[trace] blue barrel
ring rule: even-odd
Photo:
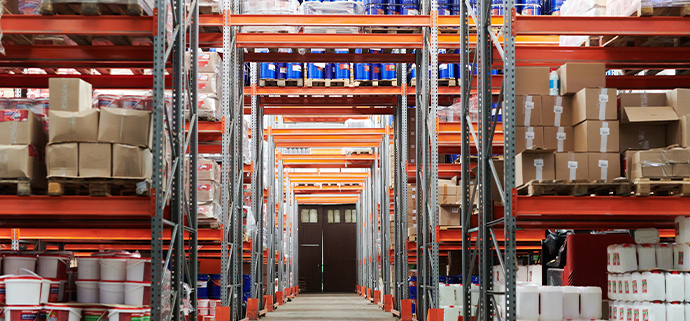
[[[408,82],[412,81],[410,80],[416,78],[416,64],[412,63],[410,64],[408,64]]]
[[[371,63],[370,80],[381,80],[381,65],[383,64],[377,63]],[[382,53],[382,49],[371,49],[370,48],[369,53],[374,53],[379,54],[377,53]]]
[[[307,77],[310,79],[324,79],[324,75],[325,63],[308,63]],[[326,51],[323,49],[311,49],[312,54],[313,53],[323,53]]]
[[[335,64],[333,63],[326,63],[325,65],[323,75],[324,73],[324,79],[335,79]]]
[[[401,15],[419,15],[419,7],[416,5],[403,5],[401,11]]]
[[[460,280],[458,276],[447,276],[447,284],[460,284]],[[456,159],[460,157],[460,155],[451,155],[456,157],[453,158]]]
[[[541,15],[542,13],[542,5],[541,0],[524,0],[524,4],[522,10],[522,15]]]
[[[401,3],[401,4],[406,5],[418,5],[418,0],[402,0]]]
[[[478,286],[479,282],[479,276],[477,275],[472,275],[471,278],[471,283],[473,284],[477,284]]]
[[[354,79],[360,81],[365,81],[370,79],[370,65],[367,63],[355,63],[354,66]],[[355,53],[357,54],[361,54],[362,53],[362,49],[355,49]]]
[[[416,286],[417,280],[416,276],[412,276],[408,279],[409,293],[409,298],[414,300],[415,298],[416,300],[417,292],[417,288]]]
[[[391,63],[385,63],[381,65],[382,70],[381,73],[381,79],[386,80],[391,80],[396,79],[396,65]]]
[[[448,79],[455,78],[455,64],[449,63],[442,63],[440,64],[439,65],[439,79]],[[446,53],[446,49],[439,49],[439,54],[444,54]]]
[[[400,0],[383,0],[387,3],[386,7],[385,5],[386,15],[400,15],[401,13],[401,5]]]
[[[220,299],[221,295],[221,275],[219,274],[210,274],[209,277],[209,282],[207,288],[208,298],[211,299]]]
[[[276,66],[276,79],[286,79],[287,77],[287,63],[277,63]]]
[[[440,275],[438,281],[440,283],[447,284],[447,276],[444,276]],[[430,284],[433,284],[433,282],[432,280]]]
[[[350,79],[350,72],[349,63],[335,63],[334,66],[335,77],[332,79]],[[349,49],[336,49],[333,51],[337,54],[345,54],[349,53]]]
[[[250,275],[244,273],[243,278],[242,288],[243,300],[245,303],[250,296],[251,296],[251,279]]]
[[[491,11],[491,15],[494,16],[502,16],[503,14],[503,4],[502,0],[492,0]]]
[[[438,8],[438,15],[442,16],[451,15],[451,5],[439,5]]]
[[[264,62],[260,63],[260,65],[261,69],[260,70],[260,78],[263,79],[276,79],[276,64],[271,62]]]
[[[368,15],[384,15],[385,13],[385,9],[384,0],[366,0],[364,1],[365,7],[365,13]]]
[[[560,11],[562,6],[565,1],[566,0],[551,0],[551,15],[560,15]]]
[[[438,0],[437,2],[439,6],[444,5],[450,5],[452,4],[452,0]]]
[[[209,275],[207,274],[198,274],[197,279],[197,295],[199,299],[207,299],[208,297],[208,291]]]

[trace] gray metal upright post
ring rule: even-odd
[[[263,162],[262,153],[264,138],[263,121],[263,117],[256,92],[252,89],[251,100],[251,148],[252,152],[251,157],[253,166],[252,170],[251,187],[251,210],[256,219],[256,231],[252,237],[253,242],[253,246],[251,254],[251,297],[259,300],[259,310],[261,310],[263,305],[262,294],[263,296],[263,236],[264,232],[263,217],[263,202],[264,198],[263,189]],[[258,65],[255,61],[250,64],[250,77],[251,87],[255,88],[258,82]]]
[[[266,241],[268,250],[267,265],[266,294],[274,297],[275,294],[276,264],[275,260],[276,256],[276,223],[275,219],[276,215],[276,190],[275,155],[275,148],[271,128],[273,127],[269,127],[268,144],[268,150],[266,156],[268,160],[268,193],[267,208]]]
[[[285,246],[286,238],[285,240],[284,219],[285,211],[284,198],[284,176],[283,161],[279,156],[278,167],[278,178],[277,191],[278,213],[277,241],[278,257],[278,292],[283,292],[285,288],[284,284],[285,276],[284,274],[286,270],[285,267]]]
[[[190,133],[190,165],[188,169],[190,178],[188,188],[189,201],[187,206],[190,210],[188,212],[189,222],[189,226],[193,231],[198,231],[197,191],[198,141],[198,79],[197,75],[198,63],[198,56],[195,52],[198,50],[199,20],[199,5],[198,1],[194,1],[192,5],[192,23],[190,31],[190,41],[191,61],[190,72],[187,76],[189,80],[187,89],[189,93],[190,125],[189,123]],[[189,277],[188,281],[192,290],[189,303],[191,309],[189,318],[193,320],[197,320],[197,308],[198,290],[197,285],[198,263],[198,233],[191,233],[189,243]]]
[[[390,276],[390,258],[389,254],[390,242],[390,220],[389,177],[389,154],[389,136],[388,127],[386,127],[386,131],[383,139],[381,151],[378,155],[381,155],[381,166],[379,170],[379,174],[381,178],[382,186],[381,191],[382,195],[381,210],[381,269],[383,288],[381,292],[383,296],[390,294]]]

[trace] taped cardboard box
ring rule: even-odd
[[[667,143],[667,125],[663,124],[643,123],[630,123],[626,124],[620,124],[619,129],[619,147],[622,152],[629,149],[642,150],[656,148],[662,148],[675,143]]]
[[[675,148],[656,149],[626,152],[626,164],[627,174],[630,179],[643,178],[682,178],[690,176],[690,150],[686,148],[682,148],[674,147]]]
[[[680,117],[678,122],[667,124],[666,127],[666,145],[678,145],[681,147],[690,147],[690,130],[688,130],[688,119],[689,115],[684,115]]]
[[[516,171],[515,178],[515,183],[517,187],[525,184],[532,180],[551,180],[555,179],[555,160],[553,152],[539,151],[523,151],[515,157],[515,167]]]
[[[150,179],[152,171],[152,155],[150,150],[142,147],[119,144],[113,144],[112,152],[113,156],[112,167],[113,165],[112,176],[115,178]]]
[[[591,181],[597,180],[610,182],[621,176],[621,161],[619,153],[588,153],[588,158],[589,162],[588,169],[589,170],[588,179]]]
[[[212,202],[208,203],[198,203],[197,205],[197,209],[198,217],[201,218],[219,218],[220,216],[220,205],[216,203]]]
[[[197,164],[197,180],[200,181],[206,180],[209,181],[213,181],[217,183],[221,183],[220,167],[216,161],[203,158],[199,158]]]
[[[417,230],[416,226],[412,226],[414,227],[408,227],[408,237],[416,236],[417,234]]]
[[[65,111],[78,112],[90,109],[92,108],[93,91],[91,84],[77,78],[49,78],[49,90],[50,94],[49,101],[49,107],[51,111]]]
[[[78,143],[62,143],[60,144],[51,144],[46,146],[46,156],[47,176],[48,178],[61,177],[74,178],[79,176],[79,147]]]
[[[586,87],[605,87],[606,85],[605,75],[606,71],[605,64],[601,63],[564,63],[558,70],[560,85],[560,95],[574,94]]]
[[[679,88],[673,90],[666,93],[667,97],[668,104],[673,107],[678,116],[690,115],[690,89],[686,88]]]
[[[198,67],[197,73],[213,73],[220,72],[222,64],[222,60],[217,52],[199,52],[197,57]]]
[[[541,96],[523,95],[515,96],[515,121],[517,125],[528,127],[529,126],[538,126],[542,125],[542,103]]]
[[[678,120],[678,116],[672,107],[668,106],[660,106],[638,107],[629,106],[627,107],[621,107],[621,123],[657,123],[655,124],[672,122]]]
[[[90,178],[108,178],[112,176],[112,144],[108,143],[79,143],[79,177]]]
[[[96,109],[90,109],[79,112],[57,111],[49,110],[49,117],[50,121],[49,126],[49,143],[75,142],[97,142],[99,130],[99,111]]]
[[[617,95],[617,90],[612,88],[586,88],[577,92],[573,98],[572,102],[573,113],[572,118],[573,124],[578,124],[586,120],[618,120]]]
[[[543,149],[545,148],[544,141],[544,134],[543,127],[533,127],[515,126],[515,152],[517,153],[521,152],[525,150],[532,150]]]
[[[43,151],[35,146],[29,145],[0,145],[0,178],[8,179],[25,178],[30,179],[32,187],[39,188],[43,188],[47,187],[46,174],[46,169],[44,159]]]
[[[5,145],[33,145],[41,149],[45,146],[47,139],[43,121],[39,116],[28,110],[6,109],[8,110],[0,110],[0,144]]]
[[[119,144],[123,144],[136,146],[149,147],[150,141],[149,137],[151,132],[151,112],[147,111],[120,109],[118,108],[101,108],[100,115],[98,135],[98,141]]]
[[[569,126],[565,127],[543,127],[544,135],[544,149],[549,150],[554,150],[557,152],[565,152],[574,151],[574,140],[573,127]]]
[[[541,96],[542,114],[542,124],[545,126],[553,126],[557,127],[562,126],[572,126],[572,96]]]
[[[580,152],[619,152],[619,121],[603,121],[589,120],[579,124],[574,128],[575,146],[575,151]]]
[[[638,106],[644,107],[665,106],[669,106],[667,100],[666,93],[620,93],[618,96],[620,108],[627,107],[633,107]]]
[[[588,153],[567,152],[565,153],[555,153],[555,179],[560,180],[568,180],[572,181],[577,180],[588,180],[589,176],[589,162]]]
[[[199,73],[198,76],[197,87],[198,85],[198,93],[203,94],[216,94],[220,93],[220,81],[218,81],[218,77],[216,73]]]
[[[220,202],[220,198],[221,188],[219,184],[215,182],[211,181],[198,181],[197,186],[197,197],[198,203],[213,202]]]
[[[439,205],[439,226],[459,226],[460,224],[461,210],[460,206],[456,205]]]
[[[550,67],[515,67],[515,95],[549,95],[549,79]]]

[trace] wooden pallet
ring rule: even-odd
[[[517,189],[519,195],[539,196],[548,195],[565,195],[574,196],[605,195],[630,196],[632,191],[632,183],[626,179],[615,179],[613,182],[593,181],[539,180],[533,180],[522,186]]]
[[[438,86],[450,87],[457,86],[458,86],[458,81],[454,78],[446,78],[442,79],[438,79]]]
[[[459,28],[455,27],[438,27],[439,33],[446,34],[455,34],[459,33]]]
[[[690,4],[686,3],[678,6],[668,7],[664,7],[640,6],[636,13],[637,16],[690,16]]]
[[[396,87],[398,83],[396,79],[391,79],[393,80],[371,80],[363,81],[355,80],[353,84],[357,87],[378,87],[389,86]]]
[[[0,179],[0,194],[4,195],[8,195],[27,196],[34,194],[39,194],[37,189],[31,187],[31,181],[27,178],[19,178],[15,179]]]
[[[259,82],[259,86],[264,87],[272,86],[273,87],[303,87],[304,85],[304,80],[302,79],[260,79]]]
[[[220,224],[217,218],[214,218],[198,217],[198,227],[201,228],[219,229],[220,228]]]
[[[364,33],[388,34],[408,34],[421,33],[421,28],[417,27],[364,27]]]
[[[133,0],[129,0],[125,3],[107,3],[85,2],[76,1],[67,3],[58,3],[48,0],[43,0],[39,10],[42,15],[53,15],[57,14],[82,15],[96,16],[105,15],[127,15],[132,16],[151,15],[153,11],[149,4],[143,1]]]
[[[308,77],[305,81],[305,87],[350,87],[350,79],[308,79]]]
[[[151,186],[150,180],[132,179],[115,179],[93,178],[49,178],[48,183],[48,195],[58,196],[63,195],[78,195],[101,196],[148,196],[150,192]]]
[[[658,179],[638,178],[634,180],[635,192],[635,196],[660,196],[658,195],[667,196],[682,196],[686,197],[690,196],[690,178],[680,178],[676,179],[666,178]]]

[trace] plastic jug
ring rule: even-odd
[[[617,295],[614,294],[615,289],[614,285],[615,283],[613,280],[614,274],[609,274],[611,273],[607,274],[607,297],[611,300],[616,300]]]
[[[673,257],[674,252],[672,244],[666,243],[662,243],[655,246],[656,254],[656,267],[662,269],[673,269],[674,262]]]
[[[635,272],[631,273],[631,290],[630,297],[629,295],[630,300],[636,301],[641,300],[640,291],[641,275],[642,274],[638,272]]]
[[[540,304],[541,308],[540,315],[540,319],[545,320],[559,320],[563,319],[563,293],[561,287],[549,286],[539,286],[540,300]]]
[[[666,321],[684,321],[685,309],[684,304],[676,302],[674,303],[667,303],[666,306]]]
[[[677,243],[686,243],[690,242],[690,217],[678,216],[675,220],[675,231],[676,237],[675,239]]]
[[[656,249],[654,245],[650,244],[637,244],[638,268],[639,270],[643,270],[652,269],[656,267]]]
[[[648,301],[663,301],[666,299],[665,282],[665,276],[663,272],[657,271],[652,271],[650,272],[645,272],[641,273],[641,299]]]
[[[690,273],[683,273],[684,280],[685,296],[685,302],[690,302]],[[687,315],[690,316],[690,314]]]
[[[618,252],[619,264],[620,272],[634,271],[638,269],[637,260],[637,248],[635,244],[623,244],[617,247]]]
[[[580,287],[580,319],[600,319],[602,315],[602,292],[601,288],[597,287]]]
[[[576,287],[568,286],[562,287],[563,297],[563,319],[578,319],[580,314],[580,289]]]
[[[631,279],[632,281],[631,273],[624,273],[623,276],[623,291],[622,296],[623,300],[628,301],[632,301],[631,294]]]
[[[683,302],[685,299],[684,287],[685,281],[683,274],[675,271],[673,272],[665,272],[666,298],[666,302]]]
[[[649,305],[649,321],[666,321],[666,304],[661,302],[654,302]]]
[[[617,272],[615,266],[612,261],[614,256],[615,248],[618,245],[613,244],[608,246],[607,247],[607,271],[610,272]]]
[[[674,259],[673,263],[674,269],[681,270],[690,270],[690,260],[685,258],[685,256],[690,255],[690,245],[687,243],[678,243],[680,244],[675,244],[674,249]]]

